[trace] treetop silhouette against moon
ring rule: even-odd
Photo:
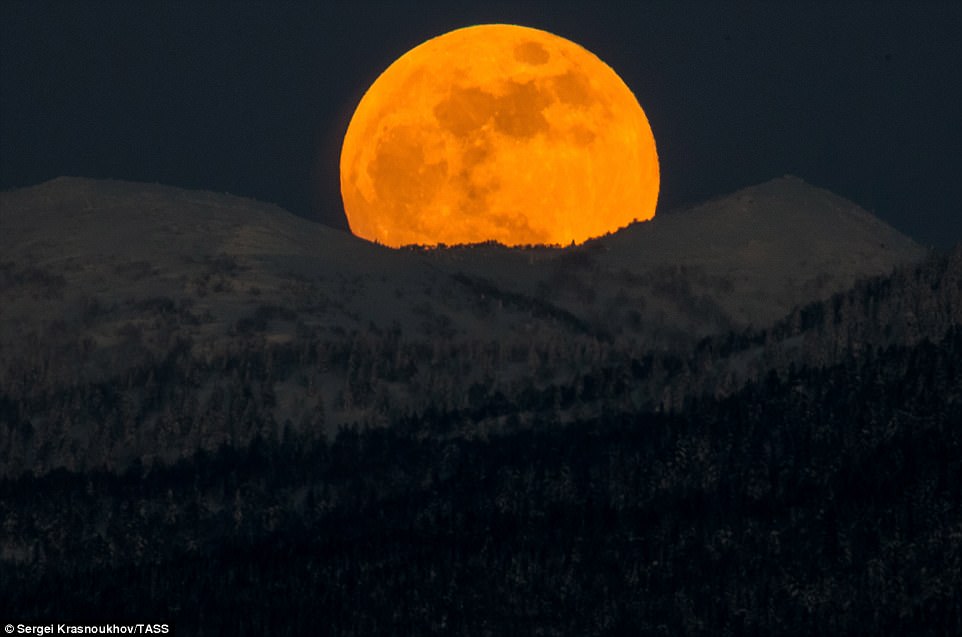
[[[377,78],[361,100],[346,131],[340,159],[341,194],[350,228],[355,235],[395,247],[408,244],[469,243],[493,240],[509,245],[578,243],[654,216],[659,187],[658,157],[649,123],[633,93],[610,67],[581,46],[548,32],[520,26],[492,24],[462,28],[432,39],[405,53]]]

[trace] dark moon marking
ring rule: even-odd
[[[568,105],[579,106],[588,106],[594,101],[592,94],[589,80],[585,75],[571,71],[566,72],[568,73],[551,78],[551,83],[555,93],[561,102]]]
[[[541,65],[548,62],[550,55],[539,42],[529,41],[517,45],[514,50],[514,58],[518,61],[532,65]]]
[[[524,138],[532,137],[537,134],[548,131],[550,127],[542,112],[551,101],[550,96],[541,92],[531,83],[524,83],[510,82],[508,90],[506,94],[498,98],[496,111],[494,117],[496,129],[505,134],[513,137]]]
[[[448,97],[437,104],[434,109],[434,114],[441,127],[459,137],[465,137],[481,128],[493,115],[496,109],[496,97],[476,87],[454,87]]]

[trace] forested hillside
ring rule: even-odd
[[[146,466],[176,462],[201,449],[213,452],[223,445],[244,448],[253,438],[322,437],[335,433],[341,424],[386,425],[400,417],[433,411],[481,413],[474,431],[501,427],[508,415],[523,423],[550,411],[562,423],[610,412],[680,410],[688,399],[704,395],[722,397],[773,370],[784,372],[791,367],[832,365],[875,348],[940,339],[951,326],[962,324],[962,247],[952,253],[863,282],[827,301],[799,308],[772,328],[708,337],[687,348],[651,350],[637,342],[584,329],[565,336],[559,333],[489,340],[468,337],[446,338],[430,332],[407,333],[399,328],[355,330],[336,339],[300,324],[288,340],[271,339],[268,325],[292,318],[288,309],[265,306],[251,317],[237,321],[232,339],[219,344],[192,338],[188,330],[197,320],[189,308],[156,298],[145,307],[153,322],[170,326],[164,343],[146,338],[139,324],[129,323],[113,347],[97,347],[56,324],[42,333],[30,333],[0,363],[0,466],[0,475],[14,477],[26,471],[39,475],[54,469],[123,471],[135,460]],[[530,312],[546,311],[529,298]]]
[[[427,413],[402,419],[389,428],[343,429],[331,444],[321,440],[255,438],[248,447],[201,452],[170,467],[146,471],[137,464],[124,474],[55,472],[40,478],[25,477],[0,484],[6,567],[0,570],[0,614],[29,621],[55,615],[116,621],[168,617],[191,634],[329,634],[333,635],[444,634],[483,635],[958,634],[962,626],[962,332],[956,325],[939,341],[867,351],[830,367],[774,373],[722,400],[696,400],[674,415],[620,410],[560,426],[549,408],[523,427],[508,425],[489,435],[452,435],[487,414],[516,412],[511,403],[489,402],[468,411]]]
[[[507,351],[486,343],[464,351],[406,343],[399,334],[357,335],[338,350],[240,337],[230,353],[200,357],[186,341],[124,377],[51,393],[34,383],[9,384],[2,403],[5,459],[41,462],[58,440],[37,438],[30,416],[51,409],[65,421],[61,435],[70,444],[70,419],[103,422],[98,444],[140,449],[179,445],[179,457],[131,456],[124,466],[106,464],[16,474],[0,482],[1,520],[0,614],[38,621],[53,614],[93,620],[171,618],[191,634],[302,634],[322,628],[331,635],[438,634],[490,635],[721,634],[958,634],[962,629],[962,325],[962,249],[953,253],[860,285],[827,301],[801,308],[773,328],[704,340],[689,353],[621,351],[602,340]],[[277,390],[305,369],[326,365],[343,370],[342,400],[382,407],[386,422],[342,426],[333,440],[317,434],[325,412],[298,427],[269,417]],[[390,387],[400,378],[414,379],[428,400],[421,409],[392,413]],[[160,412],[153,437],[132,425]],[[502,381],[496,373],[509,363],[527,371]],[[486,369],[490,383],[463,382]],[[310,382],[297,389],[310,400]]]

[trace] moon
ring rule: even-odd
[[[492,24],[460,28],[429,40],[402,55],[377,78],[359,102],[345,134],[340,159],[340,186],[350,230],[359,237],[390,246],[479,243],[493,240],[507,246],[580,243],[654,216],[659,190],[659,164],[654,138],[647,118],[636,98],[615,71],[583,47],[546,31],[514,25]]]

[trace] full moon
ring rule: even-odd
[[[390,246],[476,243],[494,240],[508,246],[579,243],[654,216],[659,189],[659,164],[653,135],[646,116],[631,90],[610,67],[580,45],[545,31],[513,25],[490,24],[462,28],[428,40],[397,59],[371,85],[356,108],[345,135],[340,160],[341,193],[348,222],[354,235]]]

